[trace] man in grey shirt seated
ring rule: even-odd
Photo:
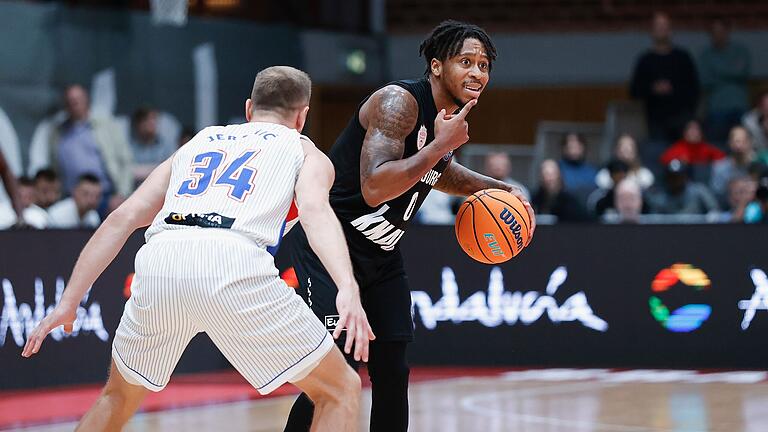
[[[159,113],[153,108],[144,107],[136,110],[132,117],[131,127],[132,131],[131,136],[130,143],[134,158],[134,162],[133,173],[134,181],[137,185],[144,181],[152,170],[171,156],[177,148],[177,144],[174,141],[162,136],[158,131],[158,123]]]
[[[649,194],[648,201],[652,213],[663,214],[709,214],[720,211],[717,202],[714,196],[705,185],[689,180],[688,165],[679,159],[674,159],[667,165],[664,180],[664,185]]]

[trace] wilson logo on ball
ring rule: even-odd
[[[522,249],[523,245],[523,240],[521,234],[521,226],[516,219],[511,211],[504,207],[499,216],[500,220],[506,224],[507,224],[510,230],[513,234],[518,248]]]
[[[470,257],[480,262],[488,264],[497,264],[505,262],[516,256],[527,246],[530,241],[532,222],[524,203],[517,197],[506,191],[495,189],[487,189],[476,192],[461,205],[456,218],[455,227],[456,236],[460,246]]]

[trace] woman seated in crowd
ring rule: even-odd
[[[614,147],[614,158],[625,163],[629,168],[626,178],[633,180],[644,190],[650,188],[654,182],[654,175],[648,168],[644,167],[638,153],[636,140],[630,135],[625,133],[619,136]],[[597,186],[602,189],[608,190],[613,189],[614,184],[607,166],[598,172],[596,179]]]
[[[589,220],[589,216],[583,204],[573,195],[565,189],[559,166],[557,162],[551,159],[547,159],[542,162],[540,172],[539,188],[532,198],[532,205],[535,211],[539,214],[548,214],[557,216],[559,222],[577,222]]]

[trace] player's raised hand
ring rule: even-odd
[[[354,289],[339,290],[336,300],[336,304],[339,315],[339,320],[334,331],[333,336],[336,340],[340,336],[343,330],[347,330],[344,352],[350,354],[354,344],[354,360],[367,362],[369,353],[369,341],[376,339],[368,322],[367,317],[360,301],[359,290],[356,286]]]
[[[53,330],[59,326],[63,325],[65,333],[71,333],[73,329],[73,324],[76,317],[76,306],[73,308],[65,306],[60,303],[56,308],[37,325],[29,335],[22,353],[22,357],[30,357],[38,352],[45,337]]]
[[[435,120],[435,139],[450,151],[454,150],[464,144],[469,140],[468,131],[468,124],[466,121],[466,116],[472,108],[477,103],[477,99],[472,99],[464,105],[458,114],[448,114],[444,109],[439,112]]]

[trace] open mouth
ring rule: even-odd
[[[476,97],[477,95],[478,97],[481,92],[483,87],[481,84],[477,83],[474,83],[470,84],[465,84],[463,87],[465,91],[472,94]]]

